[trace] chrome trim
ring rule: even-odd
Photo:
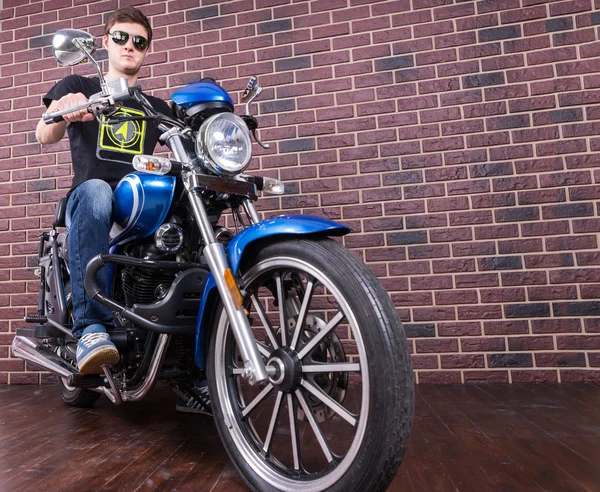
[[[195,184],[198,176],[194,174],[189,174],[184,182],[187,190],[188,190],[188,197],[202,237],[206,245],[207,244],[212,244],[216,241],[212,225],[208,217],[200,191],[197,188]]]
[[[270,378],[270,382],[275,385],[281,384],[285,377],[285,366],[282,360],[277,357],[272,357],[267,363],[267,370],[269,374]]]
[[[115,398],[113,403],[119,406],[122,402],[121,394],[117,388],[113,378],[110,372],[110,365],[105,364],[101,366],[105,376],[110,386],[112,391]]]
[[[263,89],[260,85],[256,76],[252,76],[249,81],[245,90],[242,96],[242,101],[247,99],[245,109],[245,114],[250,116],[250,105],[257,96],[261,93]]]
[[[183,244],[184,237],[182,228],[178,225],[174,223],[165,223],[160,226],[154,234],[155,244],[158,249],[163,252],[171,253],[176,251],[180,249]],[[168,233],[177,234],[179,240],[177,246],[169,246],[165,244],[164,237]]]
[[[233,237],[233,233],[229,230],[224,227],[220,227],[216,229],[215,228],[214,234],[215,232],[215,240],[220,243],[225,244],[230,241]]]
[[[47,322],[51,325],[64,333],[68,336],[74,339],[75,338],[70,330],[69,330],[57,322],[48,318],[47,317]]]
[[[185,180],[185,184],[192,209],[203,239],[206,245],[203,251],[207,260],[208,264],[232,327],[233,332],[240,350],[244,366],[251,385],[268,380],[268,374],[255,342],[255,339],[243,306],[236,308],[224,278],[224,273],[229,267],[223,244],[216,242],[214,231],[207,214],[202,197],[195,186],[200,176],[194,174]]]
[[[229,267],[225,253],[224,246],[219,243],[212,243],[204,248],[204,253],[206,257],[226,311],[228,315],[235,338],[240,350],[241,356],[251,385],[268,380],[268,374],[263,360],[257,348],[254,335],[251,328],[243,306],[236,308],[224,278],[224,273]]]
[[[155,384],[157,375],[159,370],[162,365],[170,339],[170,335],[161,334],[158,339],[156,347],[145,379],[141,386],[133,390],[120,391],[115,387],[115,394],[111,389],[103,387],[95,388],[94,391],[100,392],[106,395],[113,403],[118,404],[119,399],[124,402],[127,401],[137,401],[143,399],[151,390]]]
[[[172,127],[161,135],[159,140],[170,148],[174,155],[176,160],[183,163],[192,164],[193,158],[189,156],[183,143],[183,135],[182,130],[176,127]]]
[[[308,477],[304,480],[284,475],[268,464],[264,453],[257,451],[253,441],[257,437],[249,437],[240,417],[248,414],[252,409],[240,409],[230,391],[242,391],[238,384],[237,389],[233,389],[236,385],[229,385],[230,369],[229,360],[225,356],[229,337],[230,325],[224,311],[213,329],[217,330],[214,344],[215,358],[214,374],[216,390],[220,396],[219,400],[222,412],[228,424],[227,429],[232,443],[231,445],[252,470],[273,489],[289,491],[323,491],[331,489],[349,469],[353,466],[367,432],[367,425],[369,421],[370,391],[370,374],[363,332],[370,327],[360,327],[347,298],[342,295],[335,283],[315,266],[297,258],[283,256],[269,258],[252,266],[244,276],[244,284],[250,286],[261,275],[271,270],[291,268],[296,269],[318,280],[337,301],[340,309],[344,313],[356,342],[360,363],[363,386],[361,391],[360,408],[352,444],[335,469],[326,475],[316,474],[316,478]],[[301,455],[298,450],[300,446],[296,433],[299,418],[290,393],[288,393],[288,410],[290,437],[292,445],[294,469],[300,469]],[[305,422],[314,429],[319,427],[301,391],[297,389],[295,394],[303,410]],[[323,434],[318,430],[313,434],[319,444],[323,446]],[[329,450],[321,448],[326,457],[331,455]]]
[[[249,199],[244,199],[243,202],[243,206],[246,213],[252,223],[252,224],[256,224],[260,221],[260,217],[259,217],[253,202]]]
[[[249,128],[247,124],[240,116],[227,112],[222,112],[211,115],[203,121],[197,133],[195,141],[195,150],[203,168],[210,173],[221,175],[234,176],[240,174],[250,165],[252,157],[252,142]],[[209,148],[208,143],[210,137],[217,133],[212,129],[217,123],[217,121],[223,121],[235,127],[239,130],[239,136],[243,141],[242,149],[247,155],[243,163],[236,163],[235,169],[225,169],[222,163],[219,163]],[[221,147],[227,147],[232,148],[230,144],[221,143]],[[233,132],[225,131],[224,135],[229,135]]]
[[[72,366],[59,356],[41,344],[38,339],[16,335],[13,340],[12,345],[12,351],[15,356],[36,364],[53,373],[65,378],[78,373],[77,369]]]

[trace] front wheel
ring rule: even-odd
[[[208,353],[208,376],[215,419],[222,440],[232,461],[249,485],[255,490],[370,491],[385,490],[396,474],[407,446],[413,417],[414,393],[412,369],[404,331],[391,300],[379,282],[359,259],[336,242],[330,239],[314,240],[295,239],[262,245],[241,268],[249,315],[260,353],[275,373],[265,385],[250,386],[243,376],[243,364],[225,312],[222,308],[212,328]]]

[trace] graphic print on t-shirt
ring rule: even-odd
[[[143,146],[146,129],[146,120],[134,120],[132,121],[124,121],[112,124],[105,123],[101,124],[98,142],[99,151],[103,150],[119,152],[131,154],[139,154],[143,153]],[[121,107],[111,118],[102,117],[102,121],[112,120],[124,117],[142,117],[146,116],[144,112],[133,109]]]

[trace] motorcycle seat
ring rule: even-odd
[[[63,197],[65,198],[60,199],[56,207],[53,225],[55,227],[64,227],[66,226],[65,222],[67,201],[67,197]]]

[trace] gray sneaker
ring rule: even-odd
[[[207,380],[204,380],[193,385],[181,383],[173,387],[173,391],[177,394],[176,405],[176,410],[180,412],[202,414],[212,416],[212,409]]]
[[[77,366],[81,374],[103,374],[102,365],[113,365],[118,363],[120,359],[119,353],[115,346],[110,340],[108,333],[96,331],[92,331],[83,335],[78,341],[76,354]]]

